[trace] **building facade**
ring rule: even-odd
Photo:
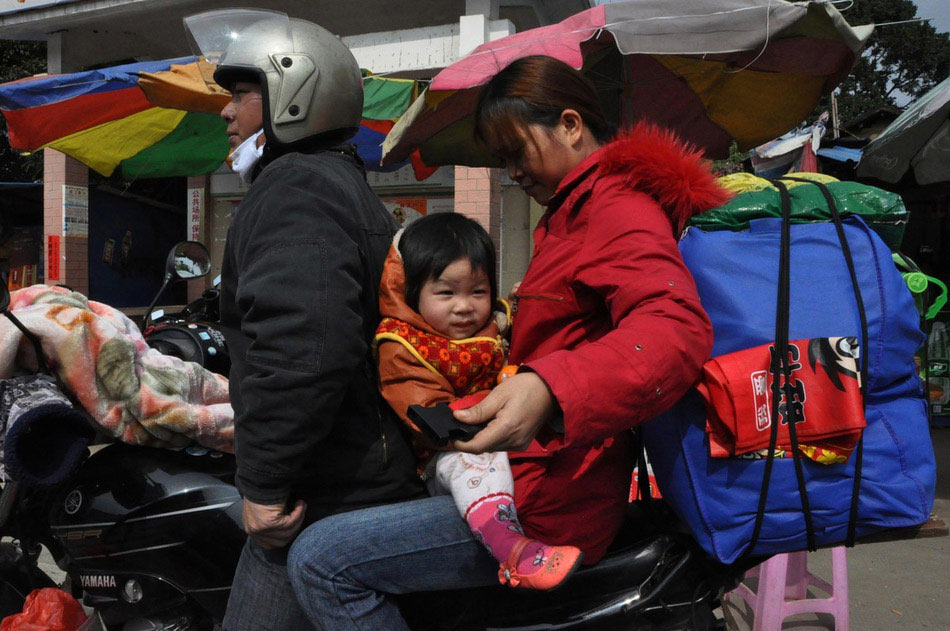
[[[428,79],[482,43],[522,30],[554,23],[591,6],[591,0],[344,0],[317,2],[310,0],[202,0],[0,0],[0,39],[46,41],[49,72],[53,75],[136,61],[180,57],[190,53],[182,22],[184,16],[201,11],[242,6],[283,11],[291,16],[315,21],[343,38],[361,66],[377,74],[414,79]],[[531,250],[530,231],[542,210],[498,169],[443,167],[425,181],[416,182],[409,168],[392,173],[370,173],[370,183],[398,219],[406,220],[430,212],[453,211],[472,216],[486,227],[498,246],[501,290],[505,293],[525,271]],[[88,212],[88,169],[76,160],[51,149],[45,149],[43,238],[45,268],[58,276],[46,281],[66,284],[87,294],[89,289],[89,235],[68,228],[82,222],[82,212]],[[225,166],[214,174],[188,178],[186,199],[183,204],[187,219],[186,236],[206,243],[219,264],[230,215],[244,193],[239,181]]]

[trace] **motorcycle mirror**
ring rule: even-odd
[[[205,276],[210,272],[211,266],[210,254],[204,245],[195,241],[182,241],[175,245],[169,254],[166,264],[166,275],[172,275],[184,280],[188,280]]]
[[[189,280],[207,275],[211,268],[210,254],[204,245],[195,241],[183,241],[176,244],[170,251],[166,260],[165,273],[162,285],[147,309],[143,320],[142,329],[147,328],[152,320],[152,311],[163,293],[170,283],[175,280]]]

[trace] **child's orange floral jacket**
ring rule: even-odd
[[[460,397],[491,389],[496,383],[498,374],[505,364],[503,329],[508,328],[508,313],[496,313],[486,326],[472,337],[464,340],[452,340],[435,331],[405,300],[405,279],[401,257],[393,244],[386,260],[380,286],[380,312],[383,319],[377,329],[374,344],[377,356],[381,391],[385,399],[412,432],[414,448],[423,468],[435,448],[407,416],[408,407],[414,404],[430,406],[440,402],[450,402]]]

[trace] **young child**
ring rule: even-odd
[[[479,540],[500,563],[499,581],[513,587],[547,590],[559,586],[579,565],[583,554],[574,546],[549,546],[525,536],[517,516],[513,495],[513,479],[505,451],[475,455],[443,450],[433,459],[433,447],[406,415],[410,404],[429,406],[492,389],[505,362],[502,334],[508,325],[507,304],[498,300],[501,310],[496,311],[495,250],[489,235],[477,222],[456,213],[441,213],[419,218],[396,236],[386,262],[380,289],[380,310],[383,317],[375,338],[382,394],[412,431],[421,469],[425,470],[433,493],[451,493],[459,511]]]

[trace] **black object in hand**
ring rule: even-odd
[[[442,445],[451,440],[468,441],[487,425],[471,425],[462,423],[454,418],[453,411],[447,402],[441,402],[429,407],[418,405],[411,405],[408,409],[408,416],[426,435],[435,445]]]

